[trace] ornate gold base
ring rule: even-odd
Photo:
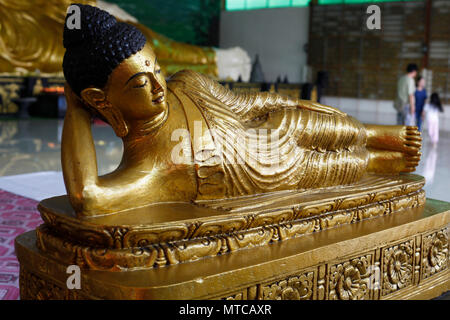
[[[450,289],[449,253],[450,203],[427,199],[425,206],[415,207],[361,222],[348,224],[293,238],[186,263],[142,270],[102,271],[85,268],[81,270],[81,289],[68,290],[66,286],[68,262],[63,262],[62,256],[54,256],[51,251],[41,251],[36,244],[36,231],[31,231],[16,238],[16,252],[21,264],[20,285],[22,299],[219,299],[312,299],[316,300],[337,299],[428,299],[437,296]],[[109,251],[102,249],[91,249],[98,251],[96,256],[109,255]],[[84,254],[81,246],[77,257],[92,257]],[[71,246],[67,243],[61,245]]]
[[[360,223],[365,220],[399,212],[403,210],[423,206],[425,202],[425,194],[423,190],[424,178],[416,175],[403,175],[399,176],[368,176],[356,184],[304,192],[290,191],[232,199],[199,202],[195,204],[189,203],[167,203],[148,206],[99,217],[82,219],[77,218],[66,195],[43,200],[38,207],[45,224],[36,230],[37,246],[41,252],[67,264],[76,264],[85,269],[106,271],[141,270],[195,261],[202,258],[219,256],[258,246],[265,246],[304,235],[352,223]]]

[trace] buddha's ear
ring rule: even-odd
[[[96,88],[86,88],[82,90],[80,94],[83,100],[92,107],[98,110],[104,107],[106,102],[106,95],[103,90]]]
[[[120,110],[117,108],[111,105],[111,103],[107,101],[106,96],[103,90],[96,88],[86,88],[81,91],[81,95],[82,99],[103,116],[111,126],[115,132],[118,137],[125,137],[128,133],[128,127],[126,123]]]

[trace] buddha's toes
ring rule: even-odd
[[[421,154],[420,150],[421,146],[421,142],[422,140],[420,136],[420,132],[418,131],[417,127],[413,126],[405,126],[404,134],[403,136],[404,142],[403,146],[404,150],[403,152],[405,155],[405,169],[401,172],[413,172],[418,165],[420,161]]]
[[[405,126],[397,125],[393,126],[371,125],[367,125],[368,135],[367,146],[370,153],[370,158],[368,170],[372,172],[381,173],[413,172],[419,163],[421,154],[420,150],[421,146],[421,140],[420,133],[416,127],[412,126]]]
[[[420,159],[420,154],[412,155],[406,154],[402,152],[398,151],[394,151],[374,149],[369,148],[369,161],[367,169],[369,172],[381,174],[396,174],[402,172],[413,172],[419,163]]]
[[[417,127],[413,126],[405,126],[403,131],[402,132],[403,146],[403,150],[400,150],[413,157],[419,156],[419,161],[420,159],[420,155],[421,141],[422,141],[420,132],[418,131]]]
[[[418,165],[420,161],[420,151],[419,154],[414,156],[408,155],[406,155],[404,163],[405,167],[401,172],[413,172]]]
[[[367,143],[367,147],[382,150],[396,151],[403,153],[407,156],[420,156],[421,140],[420,133],[417,128],[413,126],[391,125],[366,125],[368,136]]]

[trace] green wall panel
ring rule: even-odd
[[[221,7],[221,1],[216,0],[129,0],[107,0],[118,5],[126,11],[137,18],[140,22],[153,30],[171,38],[175,40],[198,45],[209,45],[214,46],[218,45],[218,33],[219,19]]]

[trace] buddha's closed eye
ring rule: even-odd
[[[142,88],[146,86],[148,82],[148,81],[147,77],[143,77],[138,78],[135,83],[137,83],[132,87],[135,88]],[[161,69],[157,69],[159,70],[155,70],[154,73],[159,75],[161,73]]]
[[[134,88],[142,88],[146,86],[148,82],[148,80],[147,79],[143,77],[144,78],[139,79],[136,83],[137,84],[132,87]]]

